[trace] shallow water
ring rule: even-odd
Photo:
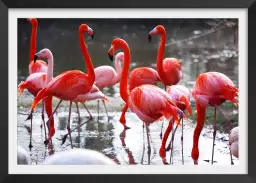
[[[202,72],[213,71],[222,72],[232,79],[235,84],[238,85],[238,54],[234,46],[232,29],[228,28],[223,29],[215,33],[196,39],[180,43],[178,42],[208,30],[211,26],[194,21],[194,23],[189,23],[189,20],[182,20],[180,24],[178,20],[157,20],[152,21],[148,20],[113,20],[99,21],[96,19],[87,20],[89,19],[72,20],[66,19],[59,20],[40,19],[37,40],[37,50],[46,47],[53,51],[55,64],[54,65],[54,76],[66,70],[73,69],[79,69],[83,71],[85,67],[78,41],[77,29],[80,23],[88,23],[96,32],[94,41],[86,38],[88,48],[95,67],[102,65],[111,65],[110,61],[108,61],[107,52],[113,38],[119,36],[127,41],[131,49],[131,69],[136,67],[147,66],[155,68],[157,49],[159,38],[153,38],[152,43],[148,43],[147,36],[149,31],[156,25],[160,23],[164,25],[167,31],[167,44],[176,42],[166,47],[165,57],[177,57],[182,63],[182,70],[184,78],[180,83],[191,89],[197,76]],[[123,128],[119,121],[121,108],[123,104],[119,94],[119,83],[112,87],[105,88],[103,92],[109,97],[110,101],[107,105],[111,119],[108,123],[103,109],[100,114],[100,122],[97,124],[96,101],[91,101],[88,106],[94,117],[94,119],[83,126],[81,131],[72,133],[72,142],[76,148],[85,148],[97,150],[105,154],[121,164],[148,164],[147,144],[146,133],[143,133],[142,123],[135,114],[127,112],[126,116],[127,120],[127,125],[132,128],[126,131],[124,141],[119,136],[123,132]],[[27,69],[29,54],[29,38],[31,29],[31,25],[21,18],[18,22],[18,83],[23,80],[28,76]],[[30,121],[25,121],[28,113],[28,108],[33,100],[32,96],[25,91],[23,96],[18,96],[18,144],[28,150],[29,138],[29,134],[25,125],[30,125]],[[43,144],[44,138],[44,132],[40,130],[41,120],[40,108],[38,108],[33,120],[33,148],[31,154],[32,164],[40,164],[49,153]],[[70,148],[70,142],[68,137],[64,146],[61,146],[61,137],[67,132],[66,127],[67,123],[68,111],[68,107],[62,107],[55,117],[56,133],[53,139],[54,148],[55,152],[65,150]],[[200,137],[199,147],[200,151],[199,164],[208,164],[211,159],[212,145],[212,129],[210,125],[205,125]],[[227,138],[227,135],[217,132],[214,161],[218,164],[230,165],[230,161]],[[155,123],[150,125],[151,147],[150,164],[162,164],[159,152],[161,141],[159,136],[161,123]],[[194,124],[189,120],[184,122],[184,158],[185,164],[194,164],[190,156],[192,145],[192,141]],[[179,127],[175,135],[173,160],[174,164],[181,164],[181,130]],[[77,117],[76,110],[74,107],[71,120],[71,129],[77,125]],[[84,122],[88,113],[81,107],[81,117]],[[163,132],[166,128],[167,123],[165,120]],[[167,152],[167,159],[169,163],[169,152]],[[238,164],[238,160],[234,160],[234,164]],[[163,87],[160,83],[158,87]]]

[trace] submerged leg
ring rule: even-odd
[[[50,122],[53,117],[59,106],[63,100],[61,98],[53,112],[46,123],[46,124],[48,128],[49,131],[50,128]],[[43,143],[48,144],[49,142],[49,140],[48,139]],[[51,138],[50,139],[51,141]]]
[[[31,120],[30,118],[31,122],[31,126],[30,137],[30,142],[28,148],[29,146],[30,152],[33,146],[32,145],[32,120],[33,116],[31,114]]]
[[[45,139],[45,143],[47,140],[46,131],[46,127],[44,117],[44,111],[45,103],[43,99],[42,104],[42,120],[44,128]],[[45,145],[47,145],[46,143]]]
[[[162,122],[160,135],[160,139],[162,140],[162,132],[163,128],[164,120]]]
[[[182,132],[181,139],[182,153],[182,163],[184,166],[184,161],[183,148],[183,117],[182,120]]]
[[[160,156],[162,159],[163,164],[168,164],[166,160],[166,150],[165,148],[166,142],[170,133],[172,129],[172,123],[173,125],[172,120],[173,120],[172,118],[169,122],[168,126],[164,134],[164,135],[161,146],[159,152]]]
[[[176,125],[175,129],[172,133],[171,142],[170,141],[171,147],[171,151],[170,160],[170,164],[173,164],[173,144],[176,131],[178,127],[178,125]],[[174,124],[173,125],[174,127]]]
[[[79,109],[78,104],[77,102],[76,105],[78,116],[78,127],[79,125],[78,132],[78,139],[79,137],[78,142],[78,148],[80,148],[80,125],[81,121]]]
[[[104,100],[102,100],[106,113],[108,120],[109,123],[109,117],[106,105]]]
[[[129,129],[131,128],[126,125],[126,120],[125,116],[126,112],[128,109],[128,104],[125,104],[122,110],[122,112],[121,116],[119,120],[122,125],[123,125],[124,129]],[[144,127],[144,122],[143,125]]]
[[[70,101],[69,114],[68,119],[68,123],[67,128],[70,139],[71,147],[73,149],[72,139],[71,134],[70,125],[71,115],[72,101]]]
[[[216,107],[214,107],[214,123],[213,128],[214,126],[213,137],[213,141],[212,154],[212,164],[213,164],[214,150],[215,143],[216,131]]]
[[[150,163],[151,149],[149,137],[149,126],[146,122],[145,124],[146,128],[147,139],[148,145],[148,164],[150,164]]]
[[[91,120],[93,118],[91,114],[85,104],[86,103],[82,103],[84,107],[88,113],[89,115],[89,119]]]

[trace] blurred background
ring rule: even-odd
[[[156,62],[158,47],[160,40],[160,36],[154,36],[150,44],[148,40],[148,34],[156,25],[161,24],[165,27],[167,34],[166,48],[164,57],[176,57],[181,61],[184,78],[180,83],[191,89],[198,75],[203,72],[212,71],[222,72],[233,80],[234,84],[238,87],[238,52],[237,48],[238,32],[238,19],[38,19],[37,44],[37,51],[48,47],[53,53],[54,59],[54,77],[66,70],[75,69],[87,72],[79,44],[78,33],[79,24],[86,23],[94,30],[95,33],[93,41],[88,35],[85,35],[86,43],[95,68],[102,65],[109,65],[114,66],[110,61],[107,53],[113,39],[119,37],[127,41],[131,51],[131,63],[130,70],[143,66],[156,68]],[[74,135],[74,142],[75,146],[79,146],[100,151],[121,163],[133,164],[142,163],[147,160],[141,160],[142,150],[140,149],[142,141],[141,137],[142,129],[133,128],[127,131],[129,137],[125,140],[129,147],[121,150],[125,143],[124,140],[119,138],[122,128],[119,123],[119,119],[120,113],[112,113],[112,123],[104,123],[105,117],[101,117],[100,127],[93,121],[84,126],[86,130],[78,135]],[[25,19],[18,19],[18,83],[24,80],[28,77],[28,69],[30,48],[31,24]],[[18,141],[23,147],[27,148],[29,138],[23,123],[29,123],[26,119],[26,113],[31,103],[32,95],[25,92],[22,96],[18,97]],[[41,124],[40,114],[34,120],[38,125],[37,129],[33,130],[34,142],[38,149],[32,152],[32,159],[37,163],[43,160],[45,151],[39,126]],[[107,104],[110,108],[110,112],[120,112],[122,103],[119,94],[119,84],[114,86],[104,89],[104,93],[109,97],[117,98],[120,102],[111,102]],[[222,106],[224,113],[228,115],[231,121],[232,126],[238,126],[238,109],[227,102]],[[66,133],[67,113],[68,109],[66,107],[63,114],[58,113],[56,138]],[[157,157],[160,143],[159,135],[160,123],[152,125],[151,130],[152,139],[155,144],[152,158]],[[136,116],[127,112],[127,119],[128,123],[134,121],[129,126],[138,126]],[[229,160],[228,153],[222,150],[227,149],[226,144],[219,145],[220,153],[228,156],[217,156],[222,159]],[[210,155],[212,141],[205,140],[205,147],[209,144],[209,149],[204,148],[209,152],[200,152],[200,156],[206,155]],[[213,117],[213,110],[209,109],[207,112],[207,117],[206,124],[212,124]],[[218,129],[222,130],[226,121],[224,117],[218,116]],[[69,145],[59,146],[60,142],[55,138],[54,143],[58,144],[55,148],[59,150],[64,150],[70,147]],[[189,150],[186,150],[186,158],[187,163],[191,161]],[[192,135],[193,127],[188,127],[187,135]],[[152,164],[162,164],[158,156]],[[190,120],[195,122],[196,116],[194,112]],[[176,160],[180,161],[179,151],[176,152]],[[210,135],[209,131],[204,131],[205,136]],[[74,118],[72,123],[76,124],[78,119]],[[119,105],[111,109],[111,105]],[[101,116],[105,115],[103,109]],[[189,149],[192,143],[188,143]],[[192,136],[186,138],[191,140]],[[29,102],[25,101],[29,98]],[[142,126],[140,122],[139,127]]]

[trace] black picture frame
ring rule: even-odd
[[[232,183],[241,182],[247,183],[256,181],[256,172],[254,166],[256,162],[256,158],[254,156],[256,153],[254,146],[255,133],[254,131],[255,123],[252,118],[252,112],[250,116],[249,111],[253,112],[253,107],[255,99],[256,88],[253,83],[253,69],[255,69],[255,63],[256,61],[254,51],[256,47],[255,45],[256,41],[255,36],[256,31],[254,18],[256,15],[256,4],[255,0],[215,0],[213,1],[197,0],[192,1],[188,0],[177,0],[167,1],[169,0],[147,1],[129,0],[129,1],[107,0],[109,1],[99,0],[90,1],[68,0],[57,1],[49,0],[38,1],[32,0],[1,0],[0,3],[0,55],[1,65],[0,63],[1,93],[0,98],[1,106],[0,139],[0,182],[16,182],[20,181],[31,182],[49,182],[54,182],[59,181],[63,183],[89,181],[96,182],[115,181],[117,182],[126,180],[130,182],[156,182],[160,181],[187,182],[192,180],[197,183],[204,182],[210,183],[213,182],[225,182],[232,181]],[[248,120],[251,119],[252,123],[248,124],[248,175],[183,175],[128,175],[8,175],[8,123],[12,123],[8,119],[8,79],[8,61],[8,8],[244,8],[248,9],[248,61],[251,60],[250,67],[248,65],[248,72],[251,70],[250,74],[248,73],[248,77],[251,81],[250,89],[251,89],[249,93],[249,80],[248,83],[248,110]],[[242,123],[247,121],[239,121]],[[247,60],[241,60],[246,62]]]

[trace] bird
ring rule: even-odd
[[[115,57],[115,70],[113,67],[106,65],[100,66],[95,68],[94,70],[96,78],[95,80],[95,84],[102,92],[103,90],[103,88],[115,85],[116,84],[119,82],[121,74],[121,62],[123,59],[123,52],[119,52]],[[102,100],[107,116],[109,122],[109,118],[106,106],[105,104],[105,100]],[[98,120],[99,118],[99,99],[97,102],[98,116]]]
[[[95,75],[93,65],[88,51],[86,46],[84,37],[84,33],[88,33],[93,40],[94,34],[93,30],[86,24],[81,24],[78,29],[80,45],[85,62],[87,67],[88,75],[79,70],[71,70],[65,71],[60,74],[54,78],[38,93],[33,102],[31,106],[31,111],[30,115],[31,117],[34,110],[39,102],[46,97],[55,97],[60,99],[56,107],[51,115],[48,120],[47,125],[51,119],[59,106],[63,100],[70,102],[69,109],[69,113],[67,129],[69,133],[70,138],[71,148],[73,148],[71,135],[70,130],[70,125],[71,109],[73,100],[77,98],[77,96],[86,94],[91,91],[93,85],[95,81]],[[38,57],[35,55],[34,61]]]
[[[117,165],[114,161],[105,155],[97,151],[86,149],[82,149],[78,148],[76,149],[72,149],[64,151],[58,152],[50,156],[46,157],[42,164],[45,165]]]
[[[85,104],[86,101],[95,100],[101,100],[108,101],[107,97],[103,94],[95,84],[93,84],[92,89],[87,94],[79,95],[72,101],[76,104],[76,105],[78,116],[78,126],[77,126],[71,130],[70,129],[70,133],[79,128],[83,125],[85,124],[92,119],[92,116],[87,108]],[[86,110],[89,114],[89,116],[90,116],[88,120],[81,124],[80,120],[80,114],[79,110],[78,103],[82,103],[84,106]],[[65,143],[68,133],[64,135],[62,141],[62,146]]]
[[[35,97],[36,97],[39,92],[53,79],[53,70],[54,64],[53,55],[51,51],[47,48],[45,48],[36,53],[35,57],[33,62],[37,63],[37,57],[46,58],[47,58],[48,62],[47,73],[41,72],[34,73],[29,75],[29,77],[24,81],[19,84],[18,87],[20,94],[22,94],[25,88],[26,89]],[[44,142],[46,146],[48,142],[51,137],[54,136],[55,132],[54,125],[54,118],[52,118],[50,122],[50,126],[48,126],[49,134],[48,133],[48,138],[46,138],[46,133],[44,117],[44,107],[46,108],[46,112],[48,116],[48,118],[51,116],[52,112],[52,96],[47,96],[49,97],[44,98],[43,102],[42,111],[42,117],[44,126],[45,134],[45,140]],[[31,119],[31,123],[30,142],[29,147],[31,150],[32,146],[31,142],[32,136],[32,118],[30,115],[27,119],[27,120]]]
[[[236,157],[237,158],[239,158],[239,128],[238,126],[234,128],[230,131],[229,138],[229,143],[232,155]]]
[[[129,46],[126,41],[120,38],[115,38],[112,42],[110,49],[108,50],[108,54],[111,61],[113,61],[113,57],[115,50],[122,49],[124,53],[124,58],[122,70],[122,74],[120,80],[120,95],[123,101],[127,104],[131,111],[137,115],[139,119],[145,123],[147,136],[148,148],[148,162],[150,165],[150,155],[151,149],[149,139],[149,125],[154,122],[158,120],[163,116],[169,120],[172,115],[176,122],[179,116],[183,116],[183,112],[176,106],[167,92],[158,87],[154,85],[146,84],[139,86],[130,91],[127,86],[128,84],[128,78],[130,62],[130,50]]]
[[[130,91],[136,87],[141,86],[139,85],[147,84],[156,85],[160,80],[157,72],[155,69],[147,67],[139,67],[141,68],[136,68],[132,70],[129,76],[129,89]],[[119,120],[125,129],[128,129],[131,128],[126,125],[126,121],[125,114],[128,109],[128,105],[126,104],[125,104],[122,110],[122,113]]]
[[[171,85],[167,90],[167,92],[171,97],[174,102],[183,112],[187,111],[191,117],[192,115],[192,110],[190,104],[191,93],[190,92],[184,85]],[[171,149],[171,153],[170,160],[171,158],[172,160],[173,150],[173,146],[174,136],[178,126],[180,125],[176,125],[176,127],[173,131],[172,133],[172,137],[170,143],[167,148],[166,150],[165,148],[166,142],[170,133],[173,128],[174,124],[174,121],[171,122],[173,123],[169,123],[167,128],[164,134],[163,141],[162,139],[162,144],[160,150],[160,155],[164,157],[166,156],[166,153],[164,153],[170,149]],[[184,165],[183,146],[183,119],[181,119],[182,123],[181,125],[182,127],[181,141],[182,151],[182,162]],[[170,161],[171,164],[171,160]]]
[[[17,148],[17,164],[20,165],[25,165],[30,164],[30,160],[28,152],[27,152],[23,147],[19,146]]]
[[[36,40],[38,24],[38,20],[35,18],[27,18],[27,22],[28,21],[31,23],[32,27],[32,29],[30,41],[30,59],[29,70],[29,74],[31,74],[39,72],[43,72],[47,73],[47,69],[48,65],[43,60],[39,60],[35,63],[33,62],[34,56],[36,52]]]
[[[238,97],[239,90],[235,86],[233,82],[225,74],[218,72],[206,72],[200,74],[197,78],[193,87],[192,91],[192,95],[194,98],[196,103],[197,119],[196,127],[195,127],[193,135],[193,145],[191,155],[195,165],[197,165],[199,156],[199,150],[198,146],[199,138],[201,132],[205,121],[206,115],[206,110],[208,106],[214,107],[214,117],[213,128],[214,126],[213,135],[212,161],[213,165],[214,149],[214,145],[216,133],[216,109],[220,106],[226,101],[230,101],[236,106],[238,106],[238,100],[235,98]],[[232,156],[230,152],[231,160],[231,164],[233,164]]]
[[[170,57],[172,58],[164,58],[165,47],[166,41],[166,31],[163,25],[157,25],[149,32],[148,37],[150,43],[151,41],[153,36],[158,35],[160,35],[160,44],[158,48],[157,59],[157,70],[159,77],[161,81],[164,85],[165,90],[167,90],[167,86],[170,85],[177,85],[182,78],[183,80],[182,67],[180,60],[176,58]],[[163,121],[162,124],[160,136],[160,139],[162,139],[162,135]]]

